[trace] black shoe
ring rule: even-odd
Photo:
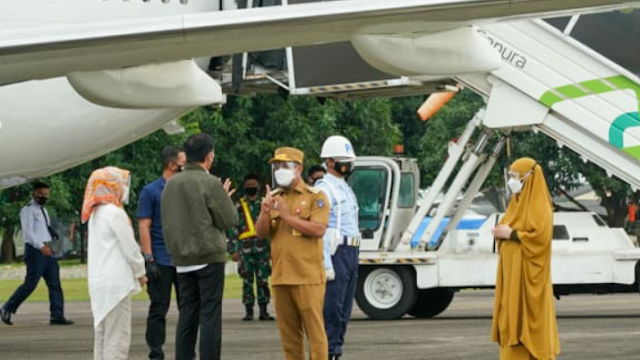
[[[267,304],[260,304],[260,311],[259,320],[264,321],[271,321],[275,320],[273,317],[268,314],[267,309]]]
[[[74,321],[69,320],[63,317],[61,318],[51,318],[50,321],[50,325],[70,325],[74,324]]]
[[[13,325],[13,323],[11,320],[11,312],[8,311],[3,308],[5,307],[0,307],[0,318],[3,323],[7,325]]]
[[[245,317],[241,320],[246,321],[252,321],[254,316],[253,306],[251,305],[245,305],[246,313]]]

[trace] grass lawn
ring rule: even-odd
[[[89,296],[86,279],[71,279],[69,280],[62,280],[62,284],[65,301],[89,301]],[[242,295],[242,280],[236,275],[228,275],[225,280],[224,299],[239,299]],[[10,280],[0,281],[0,303],[7,301],[17,287],[21,285],[23,281]],[[26,301],[48,301],[48,292],[44,280],[41,280],[36,289]],[[134,300],[145,300],[149,298],[145,289],[141,292],[133,297]]]
[[[69,267],[77,265],[81,265],[80,259],[64,259],[58,261],[60,267]],[[0,268],[4,267],[15,268],[19,267],[23,267],[26,265],[22,262],[13,262],[15,263],[7,264],[0,264]]]

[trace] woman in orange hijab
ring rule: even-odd
[[[551,248],[553,224],[553,210],[550,196],[541,166],[532,158],[520,158],[510,166],[508,186],[513,194],[506,212],[498,227],[491,230],[498,243],[499,257],[497,273],[492,335],[492,340],[500,344],[500,360],[553,360],[560,351],[551,278]]]
[[[135,238],[131,222],[123,207],[128,202],[130,182],[130,171],[113,167],[106,167],[94,171],[87,183],[82,212],[82,222],[88,222],[88,284],[92,311],[94,318],[94,360],[124,360],[128,359],[131,336],[131,295],[140,291],[142,286],[146,283],[144,260]]]

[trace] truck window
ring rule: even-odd
[[[380,228],[383,212],[386,208],[384,202],[386,198],[387,180],[387,171],[381,167],[368,167],[366,168],[358,168],[348,177],[348,183],[352,188],[357,198],[359,209],[359,225],[360,229],[366,229],[374,231]]]
[[[553,240],[568,240],[570,239],[566,226],[562,225],[554,225],[553,228]]]
[[[415,185],[415,179],[413,173],[403,173],[401,175],[398,205],[399,208],[410,208],[414,206],[415,198],[415,191],[414,193]]]

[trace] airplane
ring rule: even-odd
[[[82,0],[10,0],[0,3],[0,189],[17,185],[70,168],[115,150],[163,127],[169,132],[180,130],[175,120],[196,106],[225,103],[225,95],[219,82],[205,71],[207,59],[217,56],[272,49],[348,41],[367,62],[385,72],[402,76],[426,76],[437,83],[445,83],[455,74],[484,74],[502,66],[502,61],[487,39],[476,32],[473,27],[539,18],[548,18],[640,7],[640,0],[346,0],[339,1],[285,0],[284,5],[263,8],[237,9],[234,1],[189,0]],[[388,48],[397,49],[390,56]]]

